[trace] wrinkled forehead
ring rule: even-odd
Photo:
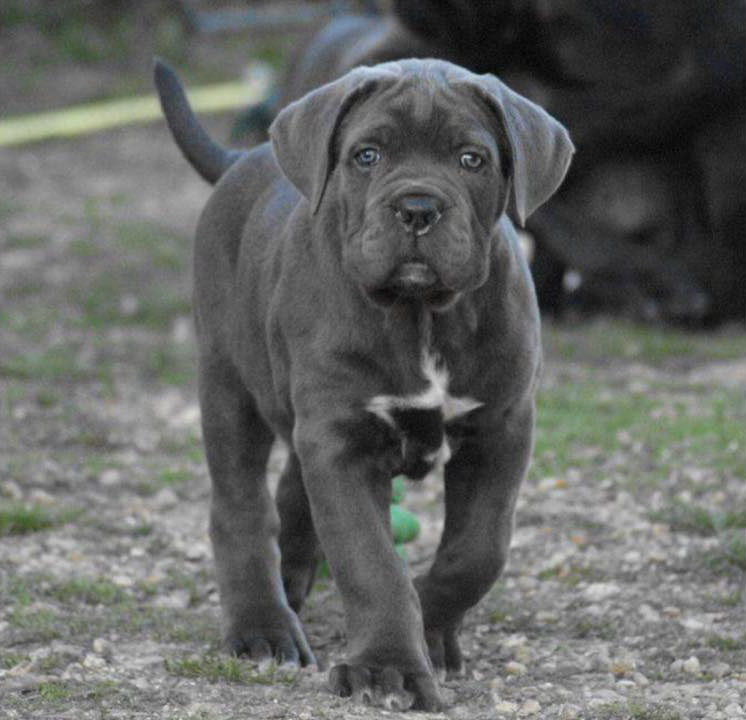
[[[444,77],[425,74],[413,74],[401,77],[392,84],[377,90],[352,108],[342,123],[340,135],[341,145],[347,145],[368,139],[383,142],[394,142],[405,139],[408,143],[439,146],[469,142],[495,146],[495,132],[496,118],[485,104],[466,87],[452,87]]]

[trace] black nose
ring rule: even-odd
[[[442,205],[438,199],[429,195],[404,195],[396,201],[394,208],[396,216],[405,229],[419,236],[427,233],[432,226],[438,222],[442,213]]]

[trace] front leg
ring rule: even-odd
[[[387,437],[389,430],[374,418],[351,419],[349,409],[329,409],[327,399],[311,404],[317,411],[298,414],[294,440],[317,534],[343,600],[347,626],[347,662],[333,667],[329,676],[332,692],[399,711],[414,706],[433,711],[440,706],[439,693],[429,658],[418,597],[404,565],[395,551],[390,525],[391,469],[385,448],[398,449],[399,440]]]
[[[421,601],[426,635],[432,662],[439,674],[462,672],[463,664],[457,636],[460,624],[466,611],[477,603],[495,582],[506,562],[513,526],[513,518],[519,487],[527,471],[532,447],[534,420],[534,403],[532,398],[496,417],[491,416],[487,408],[482,411],[476,432],[465,440],[445,469],[445,526],[436,557],[429,572],[415,581]]]

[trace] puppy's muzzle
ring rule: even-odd
[[[408,194],[400,197],[394,202],[393,207],[396,218],[406,231],[413,234],[417,237],[424,235],[440,220],[443,212],[443,203],[437,198],[431,195],[419,194]]]

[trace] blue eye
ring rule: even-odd
[[[367,168],[376,164],[380,159],[380,153],[378,149],[373,147],[369,147],[361,150],[355,154],[354,158],[357,164],[362,168]]]
[[[466,152],[461,154],[460,159],[460,163],[462,167],[468,170],[478,170],[484,163],[484,159],[478,154],[474,152]]]

